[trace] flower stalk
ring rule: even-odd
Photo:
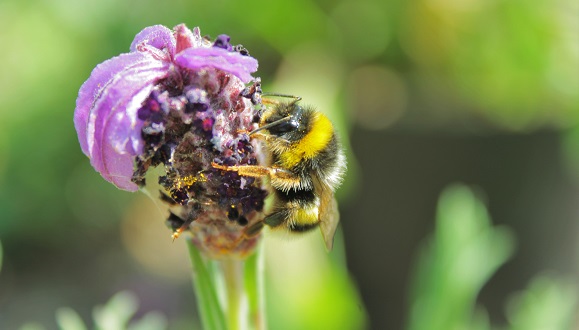
[[[248,313],[250,320],[256,330],[263,330],[267,328],[266,324],[265,292],[264,249],[264,244],[260,243],[256,250],[256,253],[248,257],[245,261],[244,278],[245,288],[248,298],[248,305],[249,309]]]
[[[212,276],[198,248],[188,239],[188,246],[191,262],[193,267],[192,278],[193,287],[196,295],[200,319],[203,329],[227,330],[224,314],[221,308]]]
[[[237,259],[227,259],[218,261],[224,279],[225,299],[224,309],[226,310],[228,329],[232,330],[235,329],[247,329],[248,318],[246,314],[247,308],[247,296],[245,292],[243,273],[243,268],[246,266],[244,261]]]
[[[199,306],[199,313],[203,329],[220,329],[239,330],[254,329],[258,330],[265,329],[264,278],[262,249],[258,248],[256,253],[244,260],[233,258],[218,260],[211,260],[203,257],[195,245],[188,239],[188,246],[193,269],[192,276],[193,287],[196,293]]]

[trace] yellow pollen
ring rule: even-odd
[[[179,178],[176,183],[175,186],[176,189],[180,189],[186,187],[191,186],[197,182],[204,182],[206,181],[206,177],[203,173],[199,173],[196,175],[190,175],[182,177]]]

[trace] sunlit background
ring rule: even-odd
[[[78,90],[96,64],[127,51],[135,34],[148,25],[161,24],[171,27],[183,22],[207,35],[230,34],[234,44],[242,43],[260,63],[259,73],[266,91],[295,94],[327,113],[342,133],[351,168],[339,195],[342,226],[335,251],[327,257],[319,235],[289,240],[270,237],[265,241],[269,323],[272,329],[450,329],[449,325],[472,329],[471,324],[518,328],[561,329],[579,326],[576,307],[579,270],[579,3],[573,0],[548,0],[280,1],[146,1],[0,0],[0,242],[3,253],[0,280],[0,329],[57,329],[56,312],[70,306],[90,325],[94,306],[106,303],[117,292],[129,290],[139,302],[136,318],[156,310],[170,329],[189,329],[199,324],[190,279],[190,265],[183,239],[172,243],[163,222],[165,217],[144,194],[123,192],[103,180],[81,152],[71,119]],[[438,201],[444,189],[457,181],[472,187],[454,186]],[[538,311],[547,311],[546,321]]]

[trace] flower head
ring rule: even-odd
[[[260,93],[259,78],[255,79],[250,75],[257,70],[258,63],[243,47],[230,45],[228,36],[222,34],[213,42],[201,36],[198,28],[190,30],[184,25],[179,25],[172,30],[160,25],[146,28],[136,35],[129,52],[110,59],[97,66],[80,89],[74,116],[74,122],[82,150],[90,159],[92,166],[108,181],[125,190],[135,191],[144,186],[160,185],[152,193],[157,194],[172,209],[167,224],[175,231],[189,227],[193,233],[193,239],[201,249],[211,254],[244,254],[255,244],[255,239],[244,239],[242,227],[261,220],[263,204],[266,193],[261,187],[262,181],[212,169],[211,162],[229,165],[256,164],[259,146],[252,143],[245,132],[252,130],[259,119]],[[151,179],[150,172],[155,168],[155,176]]]

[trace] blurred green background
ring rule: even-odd
[[[429,328],[420,300],[465,302],[444,291],[445,286],[479,276],[471,293],[486,310],[484,318],[494,326],[521,324],[507,301],[529,286],[565,307],[569,316],[577,313],[572,304],[579,274],[579,4],[573,0],[523,0],[307,1],[144,1],[0,0],[0,198],[0,240],[4,254],[0,282],[0,329],[15,329],[26,323],[56,329],[55,312],[61,306],[71,306],[88,322],[93,306],[101,304],[121,290],[131,290],[140,302],[138,316],[154,310],[164,313],[171,328],[184,329],[197,322],[184,241],[171,242],[161,214],[146,196],[117,190],[98,175],[81,152],[72,122],[77,91],[96,64],[127,51],[135,34],[148,25],[161,24],[171,27],[183,22],[207,35],[230,34],[234,44],[242,43],[259,61],[264,90],[298,95],[330,115],[342,133],[349,156],[350,171],[339,196],[348,275],[334,276],[297,239],[290,242],[268,239],[267,262],[278,263],[268,274],[273,288],[268,291],[272,326],[307,327],[295,320],[312,319],[326,325],[334,317],[344,329],[369,328],[376,329]],[[481,243],[481,250],[453,268],[443,247],[421,254],[429,237],[442,246],[462,249],[451,240],[460,236],[462,221],[441,223],[445,216],[436,216],[437,201],[444,188],[457,181],[473,186],[487,206],[491,220],[477,215],[474,227],[487,228],[492,221],[510,234]],[[306,313],[288,302],[306,305],[314,283],[335,288]],[[478,205],[464,188],[449,198],[460,205]],[[532,299],[523,295],[517,300],[532,311]],[[288,292],[288,283],[305,290]],[[303,268],[303,274],[292,277],[290,271]]]

